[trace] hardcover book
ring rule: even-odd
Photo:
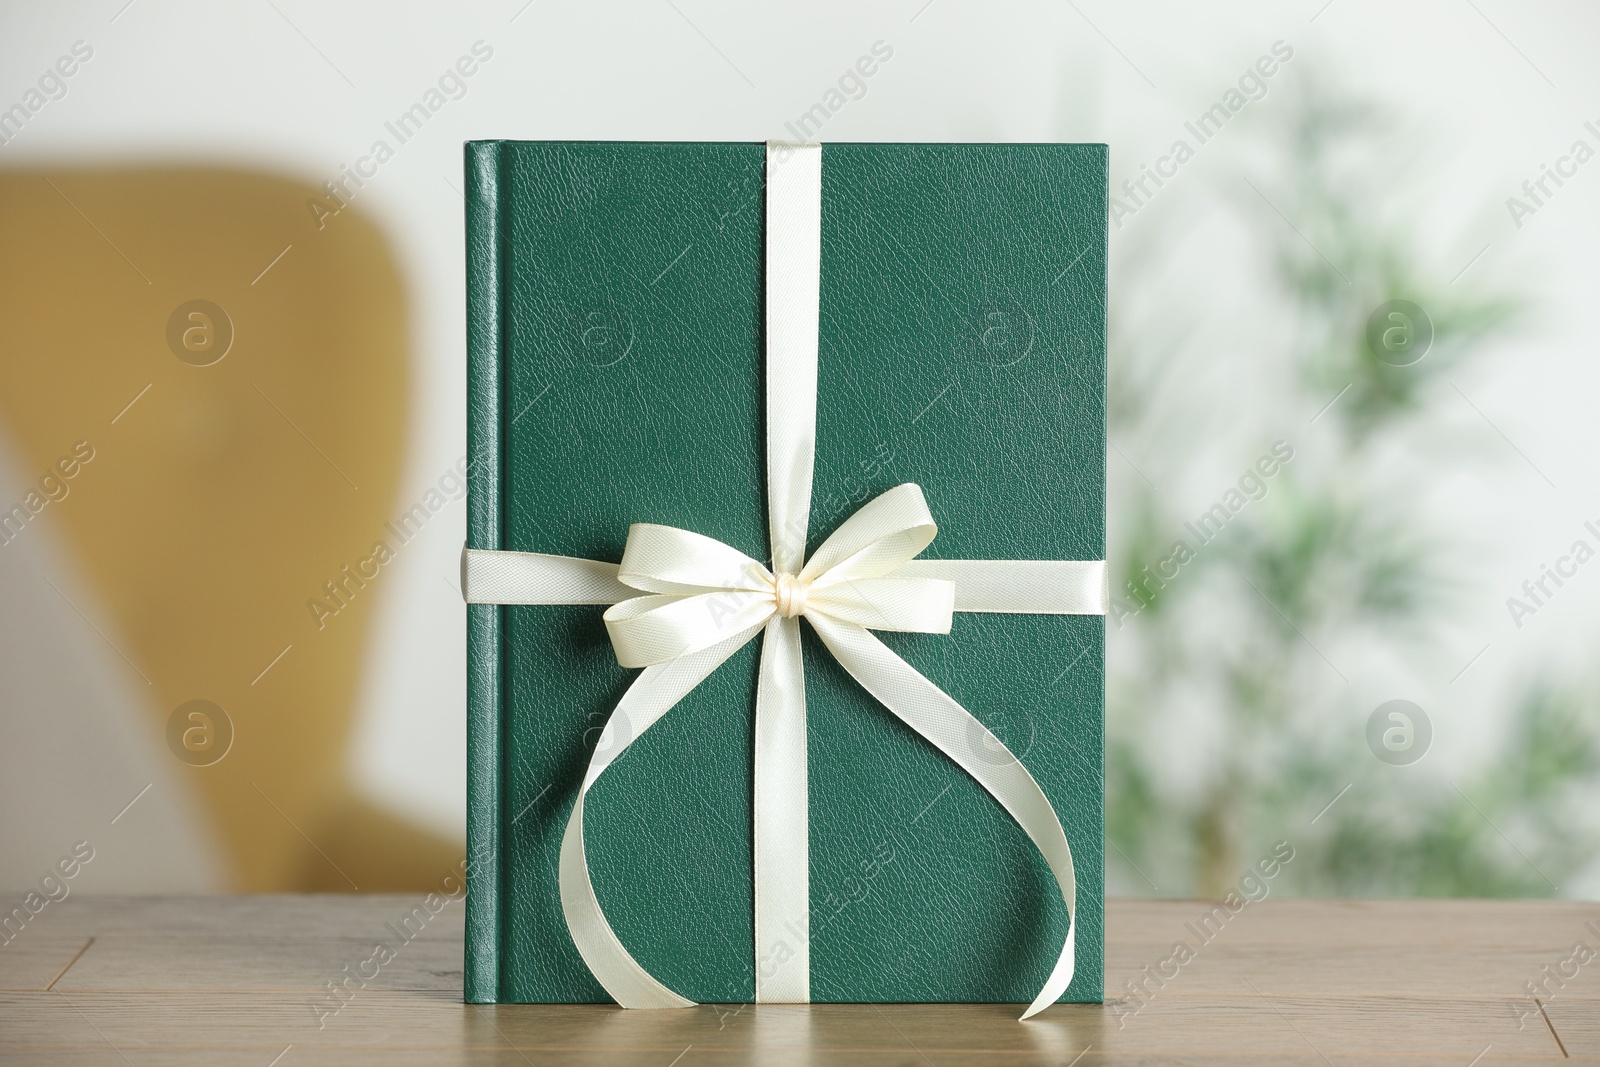
[[[758,143],[488,142],[467,144],[469,435],[469,546],[619,561],[632,523],[658,523],[706,534],[758,560],[769,558],[764,468],[764,147]],[[1107,150],[1103,145],[827,144],[823,150],[815,468],[809,550],[866,501],[904,482],[920,484],[939,531],[921,559],[1102,560],[1104,553]],[[1068,911],[1042,856],[1010,816],[958,766],[874,701],[803,626],[810,832],[810,997],[815,1002],[1028,1002],[1050,973],[1067,931]],[[597,606],[469,605],[469,874],[465,993],[468,1002],[609,1002],[566,931],[557,877],[563,830],[603,726],[636,672],[619,666]],[[585,842],[594,891],[619,939],[646,970],[686,998],[724,1003],[754,1000],[751,753],[759,642],[746,645],[634,743],[588,793]],[[1075,858],[1077,967],[1064,1000],[1100,1002],[1103,991],[1103,616],[957,613],[949,634],[879,633],[883,642],[972,712],[1034,776],[1059,817]],[[975,736],[976,757],[1011,760]]]

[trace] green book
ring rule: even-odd
[[[632,522],[692,529],[767,560],[763,348],[764,146],[759,143],[489,142],[466,145],[469,397],[469,546],[619,561]],[[906,481],[921,485],[940,532],[922,559],[1103,560],[1108,149],[1102,145],[827,144],[823,151],[820,335],[811,550],[867,499]],[[811,1000],[815,1002],[1030,1002],[1050,972],[1066,935],[1069,914],[1042,857],[1007,813],[964,772],[860,689],[803,623],[809,758]],[[469,883],[464,995],[469,1002],[609,1002],[567,934],[556,879],[562,832],[599,731],[636,672],[618,666],[597,606],[468,606]],[[684,997],[718,1003],[753,1001],[752,757],[758,640],[744,647],[629,748],[589,793],[585,834],[593,887],[619,939],[646,970]],[[1036,778],[1061,819],[1075,859],[1077,968],[1064,1000],[1099,1003],[1103,994],[1103,616],[957,613],[950,634],[876,634],[1001,738]]]

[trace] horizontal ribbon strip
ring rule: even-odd
[[[1108,604],[1105,561],[1015,561],[914,559],[891,571],[888,577],[932,578],[953,582],[955,589],[954,612],[1106,615]],[[467,548],[462,556],[462,586],[467,603],[546,605],[610,605],[639,596],[640,590],[618,581],[619,564],[579,558],[526,552]]]

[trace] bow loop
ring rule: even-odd
[[[631,524],[618,574],[619,580],[627,585],[650,593],[693,594],[722,590],[754,592],[770,591],[772,578],[760,563],[730,546],[711,537],[679,528],[649,523]]]
[[[846,520],[823,543],[806,563],[799,576],[820,586],[862,578],[882,577],[916,556],[933,541],[937,530],[921,489],[915,483],[905,483],[883,493],[866,503]]]
[[[631,668],[662,664],[722,642],[732,634],[761,624],[774,612],[771,592],[718,590],[693,595],[646,595],[623,601],[608,608],[602,616],[620,666]]]

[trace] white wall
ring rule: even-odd
[[[1297,49],[1284,79],[1315,68],[1409,111],[1420,153],[1417,169],[1396,179],[1395,201],[1424,221],[1437,271],[1453,273],[1488,242],[1474,273],[1511,280],[1541,296],[1540,338],[1458,384],[1557,486],[1552,490],[1471,410],[1440,410],[1451,436],[1432,443],[1440,475],[1416,505],[1485,545],[1464,577],[1474,591],[1448,655],[1418,670],[1418,699],[1446,702],[1487,723],[1486,694],[1545,657],[1575,661],[1600,605],[1600,567],[1521,631],[1511,629],[1502,601],[1600,508],[1587,474],[1596,446],[1591,412],[1599,373],[1585,316],[1595,284],[1600,163],[1591,164],[1527,227],[1512,228],[1502,201],[1600,115],[1599,75],[1589,55],[1600,12],[1549,3],[1422,4],[1402,10],[1377,2],[1233,3],[1217,14],[1185,4],[982,5],[960,0],[869,5],[718,5],[699,0],[644,0],[601,14],[599,6],[516,0],[478,5],[335,3],[283,0],[219,4],[111,0],[90,4],[8,7],[0,17],[0,107],[19,97],[39,71],[81,38],[96,56],[0,155],[0,165],[72,161],[184,160],[249,164],[323,181],[355,157],[479,39],[494,49],[491,61],[362,191],[360,204],[387,228],[413,295],[416,391],[403,501],[415,499],[464,453],[464,306],[460,143],[468,138],[767,139],[824,96],[842,71],[881,39],[895,54],[822,131],[823,140],[1109,140],[1114,185],[1135,172],[1278,38]],[[455,502],[386,575],[383,608],[366,671],[355,770],[369,792],[418,818],[459,834],[464,823],[464,613],[454,589],[465,507]],[[1228,438],[1229,403],[1248,413],[1260,395],[1217,379],[1229,367],[1236,383],[1273,353],[1242,343],[1255,310],[1251,291],[1230,276],[1227,243],[1197,238],[1249,140],[1221,138],[1176,179],[1169,206],[1141,213],[1113,238],[1160,244],[1167,282],[1216,308],[1202,335],[1205,355],[1178,366],[1172,388],[1218,394],[1215,474],[1176,487],[1201,502],[1255,454],[1256,443]],[[1455,477],[1447,458],[1457,448],[1503,458],[1489,476]],[[1485,642],[1476,690],[1458,693],[1444,683]],[[1469,752],[1480,730],[1440,736],[1441,753]],[[1137,461],[1141,460],[1140,441],[1116,440]],[[1282,106],[1277,87],[1255,109]]]

